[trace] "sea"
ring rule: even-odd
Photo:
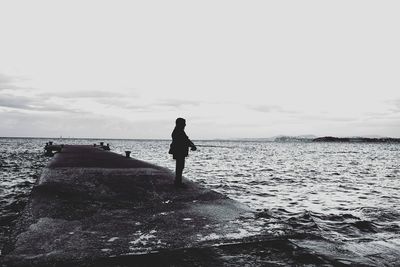
[[[189,154],[184,172],[185,177],[249,206],[253,211],[264,234],[269,235],[315,257],[323,259],[330,265],[389,266],[400,266],[400,144],[380,143],[279,142],[215,140],[197,140],[198,150]],[[37,138],[0,138],[0,250],[28,200],[31,190],[42,171],[51,158],[44,155],[44,144],[49,141],[61,144],[90,144],[102,142],[109,144],[113,152],[122,154],[129,149],[132,157],[166,167],[173,171],[176,163],[168,153],[170,140],[55,139]]]

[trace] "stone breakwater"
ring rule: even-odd
[[[253,223],[252,212],[246,207],[218,193],[186,180],[184,188],[177,188],[173,186],[174,174],[167,169],[135,159],[129,158],[91,146],[82,146],[66,145],[55,156],[45,169],[34,187],[29,201],[4,251],[3,266],[64,266],[69,264],[86,266],[97,265],[104,262],[135,260],[144,264],[160,260],[168,264],[168,259],[176,264],[177,259],[186,260],[189,252],[191,261],[204,262],[225,262],[229,260],[224,253],[217,252],[214,248],[235,244],[244,244],[258,238],[259,230]]]

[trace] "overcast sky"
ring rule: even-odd
[[[400,1],[394,1],[203,1],[53,1],[33,1],[3,0],[0,4],[0,136],[144,138],[169,138],[177,117],[187,118],[187,134],[194,139],[252,137],[268,137],[281,134],[290,135],[312,134],[345,136],[364,135],[400,136]]]

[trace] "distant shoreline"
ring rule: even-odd
[[[356,137],[340,138],[338,137],[326,136],[324,137],[320,137],[313,139],[312,138],[312,142],[348,142],[367,143],[400,143],[400,138],[376,138]]]
[[[325,136],[321,137],[311,136],[306,137],[302,136],[277,136],[279,137],[263,138],[237,138],[215,139],[193,139],[194,141],[207,142],[219,141],[222,142],[309,142],[352,143],[400,143],[400,138],[382,137],[377,138],[363,137],[345,137]],[[170,141],[170,139],[160,139],[120,138],[95,138],[97,137],[89,138],[80,137],[76,138],[70,137],[65,138],[39,137],[4,137],[0,136],[0,139],[38,139],[51,141],[74,140],[91,140],[95,141],[102,140],[127,141]]]

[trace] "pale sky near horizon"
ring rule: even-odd
[[[129,1],[32,1],[6,0],[0,3],[0,136],[139,138],[169,138],[177,117],[187,118],[187,134],[194,139],[235,138],[259,138],[280,135],[301,135],[305,134],[347,136],[374,135],[400,137],[400,1]]]

